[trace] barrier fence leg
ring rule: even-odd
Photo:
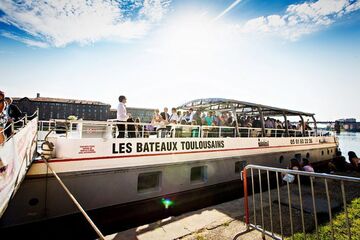
[[[243,180],[244,196],[244,207],[245,217],[245,221],[247,228],[248,231],[249,229],[249,214],[248,197],[247,180],[247,172],[245,168],[242,172],[243,176]]]

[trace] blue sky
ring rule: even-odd
[[[271,1],[249,0],[226,0],[222,1],[208,0],[127,0],[51,1],[47,3],[40,1],[14,1],[2,0],[0,4],[0,60],[1,88],[8,95],[34,97],[38,91],[42,96],[96,100],[109,103],[116,107],[118,95],[125,94],[128,99],[128,106],[160,108],[177,106],[186,101],[201,97],[225,97],[316,113],[318,119],[331,120],[344,117],[354,117],[360,119],[360,110],[357,106],[359,100],[360,78],[360,0]]]

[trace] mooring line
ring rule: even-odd
[[[65,191],[78,208],[95,231],[101,240],[105,240],[105,238],[104,236],[91,219],[76,199],[71,193],[59,177],[56,172],[52,169],[50,165],[47,161],[46,159],[43,159],[47,166],[53,174],[60,184]]]

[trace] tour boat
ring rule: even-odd
[[[334,157],[338,144],[337,139],[334,135],[324,134],[317,130],[314,114],[223,98],[209,98],[191,101],[179,106],[179,110],[200,110],[204,113],[211,111],[217,113],[228,112],[234,117],[234,124],[230,126],[211,126],[171,124],[158,128],[156,134],[147,131],[147,123],[137,123],[137,138],[116,138],[117,134],[116,122],[109,121],[103,122],[76,120],[56,120],[46,123],[40,123],[39,136],[49,130],[43,144],[43,156],[83,207],[101,227],[105,228],[115,222],[124,224],[157,215],[176,214],[178,209],[191,210],[196,202],[201,201],[215,203],[216,196],[225,199],[242,188],[241,171],[246,164],[254,164],[286,168],[292,158],[308,158],[313,166],[325,163]],[[11,201],[7,210],[0,221],[0,228],[53,219],[69,219],[79,212],[48,169],[44,159],[38,159],[33,162],[21,186]],[[285,128],[266,128],[265,120],[267,116],[285,121]],[[241,126],[238,120],[249,116],[258,118],[261,127]],[[297,117],[301,121],[299,130],[290,128],[288,120]],[[311,130],[307,129],[305,119],[310,119],[314,126]]]

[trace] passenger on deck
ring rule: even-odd
[[[193,117],[195,113],[191,107],[189,110],[189,116],[188,123],[190,123],[191,124],[193,120]]]
[[[228,115],[228,117],[226,121],[226,126],[233,127],[235,127],[235,123],[234,118],[231,112],[229,112]]]
[[[127,124],[127,128],[128,138],[135,138],[136,136],[136,131],[134,123],[135,123],[134,119],[133,119],[131,114],[129,112],[127,122],[128,123],[130,124]]]
[[[214,112],[210,111],[206,114],[208,115],[205,117],[205,122],[207,126],[211,126],[214,120],[213,113]]]
[[[196,125],[202,125],[201,112],[200,110],[196,110],[194,115],[193,116],[193,121],[197,122],[196,123]]]
[[[163,119],[161,115],[160,116],[160,112],[159,109],[156,109],[152,118],[151,125],[154,126],[154,130],[156,130],[156,129],[161,127],[163,124]]]
[[[142,136],[142,132],[143,132],[142,130],[143,126],[139,124],[141,123],[139,122],[141,122],[139,117],[138,116],[135,120],[136,126],[135,124],[136,138],[141,138]]]
[[[125,136],[125,126],[124,122],[126,122],[128,118],[127,112],[126,109],[126,105],[125,105],[127,101],[126,97],[122,95],[120,95],[119,98],[119,104],[117,110],[117,120],[118,122],[122,122],[124,123],[117,124],[119,134],[118,132],[118,134],[117,138],[124,138]]]
[[[183,112],[183,118],[187,121],[185,122],[190,123],[191,121],[190,120],[191,116],[191,112],[189,111],[185,111],[187,112]]]
[[[351,163],[353,167],[356,171],[360,171],[360,160],[355,153],[356,152],[350,151],[348,153],[350,163]]]
[[[176,108],[172,108],[172,112],[170,116],[169,121],[171,124],[176,124],[178,123],[180,119],[176,110]]]
[[[170,120],[169,122],[170,116],[168,112],[168,108],[166,107],[165,107],[163,112],[160,113],[160,114],[162,118],[165,122],[166,124],[170,122]]]
[[[5,127],[5,126],[7,122],[7,117],[5,113],[6,102],[5,101],[5,96],[4,92],[0,91],[0,145],[4,143],[6,139],[5,134],[2,132]]]
[[[265,122],[265,128],[274,128],[274,126],[272,120],[271,121],[270,117],[267,117],[266,121]]]
[[[261,128],[261,120],[260,122],[259,117],[256,117],[253,122],[253,126],[251,127],[256,128]]]
[[[5,110],[7,117],[7,121],[8,119],[6,126],[4,127],[8,129],[5,130],[5,135],[6,135],[8,139],[13,133],[11,127],[7,127],[10,126],[14,121],[14,123],[20,120],[22,116],[22,112],[21,111],[17,106],[13,104],[13,102],[12,98],[8,97],[5,97],[6,106]]]

